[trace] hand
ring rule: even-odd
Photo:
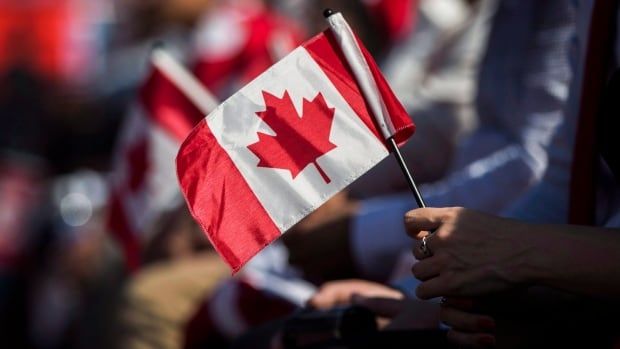
[[[421,301],[416,299],[404,298],[400,299],[379,297],[366,297],[355,294],[352,298],[354,304],[368,308],[378,316],[378,323],[380,328],[384,330],[412,330],[437,329],[439,325],[439,304],[432,302]]]
[[[325,283],[313,297],[308,302],[309,305],[317,309],[329,309],[336,306],[348,305],[352,304],[352,297],[356,295],[362,295],[368,297],[378,297],[387,298],[395,300],[401,300],[405,296],[399,291],[381,284],[362,280],[353,280],[342,280]]]
[[[440,314],[441,321],[445,324],[451,327],[447,335],[448,340],[460,346],[479,348],[485,348],[495,346],[496,341],[493,333],[495,329],[495,322],[491,317],[472,313],[473,304],[470,300],[456,299],[443,299]]]
[[[507,289],[525,281],[524,273],[531,259],[529,253],[536,250],[525,242],[528,240],[523,238],[528,231],[530,225],[517,221],[501,218],[462,208],[423,208],[410,211],[405,215],[405,224],[409,234],[419,239],[426,236],[426,243],[429,253],[424,254],[421,249],[421,242],[417,241],[412,252],[420,261],[413,266],[412,271],[415,277],[422,281],[416,291],[419,298],[426,299],[441,296],[474,296]],[[434,231],[430,236],[426,231]]]

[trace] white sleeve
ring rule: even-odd
[[[572,156],[574,139],[574,124],[571,120],[573,116],[567,116],[564,125],[555,136],[549,151],[549,164],[541,181],[517,200],[501,214],[504,216],[532,222],[562,224],[567,222],[568,214],[569,191]]]
[[[536,159],[523,147],[518,144],[506,144],[488,155],[470,163],[460,170],[454,171],[441,181],[422,186],[421,190],[428,206],[437,207],[461,206],[493,213],[498,213],[531,186],[540,177],[540,172],[532,163],[540,159]],[[471,141],[483,143],[474,137]]]
[[[532,222],[562,224],[568,221],[568,209],[571,167],[577,123],[582,82],[585,51],[585,45],[590,24],[590,16],[592,3],[584,2],[579,4],[574,12],[579,14],[576,19],[576,28],[570,41],[569,56],[569,61],[573,74],[568,99],[564,109],[564,118],[562,124],[554,135],[547,151],[548,155],[548,165],[542,180],[533,188],[504,211],[502,215]]]
[[[531,17],[532,32],[523,33],[500,21],[495,23],[480,76],[477,107],[482,126],[463,142],[456,155],[454,171],[444,179],[422,189],[430,206],[462,206],[499,214],[534,184],[541,179],[548,165],[549,145],[554,135],[564,119],[563,108],[568,96],[571,73],[568,57],[570,39],[573,35],[573,22],[565,4],[555,3],[540,8],[545,12]],[[506,59],[505,50],[512,37],[517,39],[514,45],[518,45],[524,55],[517,60]],[[499,19],[506,20],[509,14],[497,12]]]

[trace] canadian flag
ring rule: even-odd
[[[121,244],[128,269],[134,269],[140,264],[141,246],[161,213],[177,207],[182,201],[175,176],[174,159],[182,141],[202,118],[218,104],[210,93],[170,55],[164,49],[156,48],[151,53],[150,72],[145,83],[139,91],[138,102],[133,107],[125,123],[117,145],[115,165],[111,178],[111,191],[107,224],[110,231]]]
[[[342,16],[337,13],[327,17],[330,28],[297,48],[222,104],[197,125],[184,142],[177,157],[177,174],[190,211],[209,237],[215,248],[236,272],[256,253],[388,155],[388,139],[393,138],[400,146],[410,137],[415,127],[384,79],[375,62],[355,36]]]

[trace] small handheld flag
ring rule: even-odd
[[[236,272],[255,254],[334,195],[389,155],[390,150],[405,143],[415,130],[415,126],[385,80],[373,59],[339,13],[331,13],[327,18],[330,28],[307,41],[227,100],[197,125],[181,146],[177,159],[177,172],[182,190],[191,212],[220,254]]]

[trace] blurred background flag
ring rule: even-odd
[[[224,2],[215,7],[215,9],[201,20],[194,40],[196,59],[192,70],[198,79],[211,91],[218,97],[223,100],[231,95],[260,74],[303,42],[304,32],[299,24],[284,16],[268,6],[264,6],[261,2],[250,1],[248,2]]]
[[[151,231],[160,214],[178,207],[180,197],[177,181],[174,174],[174,157],[182,141],[196,123],[217,106],[217,102],[210,92],[170,55],[163,48],[155,48],[151,54],[149,76],[140,90],[138,100],[125,124],[117,146],[115,166],[112,177],[108,225],[111,232],[120,243],[129,269],[136,269],[140,263],[141,247],[147,231]]]
[[[250,258],[331,197],[367,171],[388,155],[387,139],[393,137],[398,144],[403,144],[413,133],[415,126],[389,87],[371,56],[353,34],[349,26],[339,13],[328,18],[331,28],[307,41],[223,103],[195,128],[182,145],[177,158],[177,170],[182,189],[191,212],[208,236],[215,248],[234,270],[238,271]]]

